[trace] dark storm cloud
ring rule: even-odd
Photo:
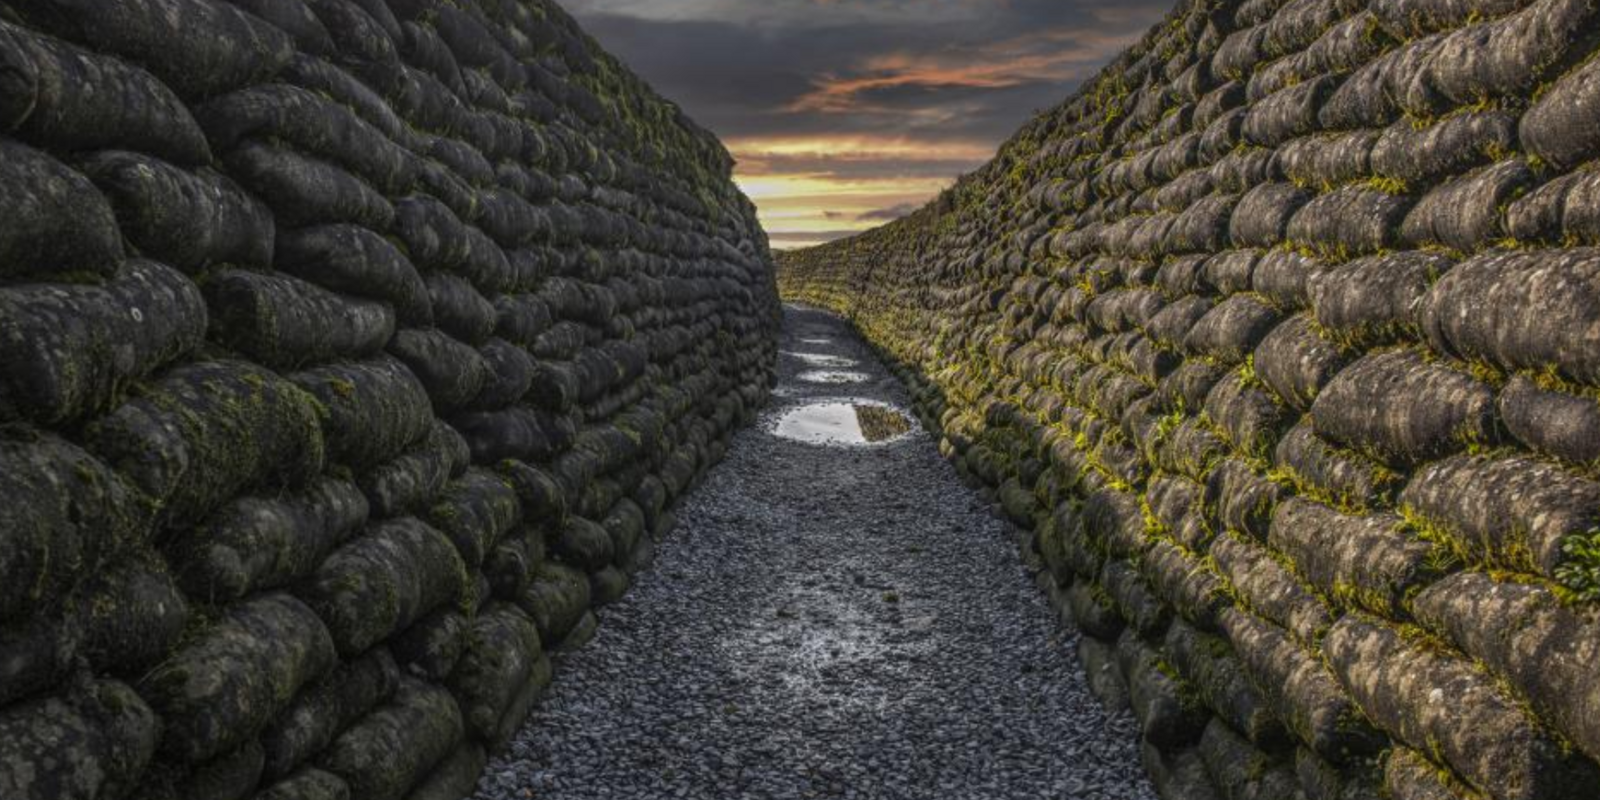
[[[998,144],[1034,112],[1059,103],[1074,85],[1148,27],[1167,7],[1167,2],[1063,2],[1059,0],[936,0],[745,0],[741,2],[686,0],[567,0],[566,6],[598,40],[699,121],[726,138],[848,132],[873,133],[918,131],[938,138],[979,138]],[[1061,60],[1031,72],[1023,70],[987,85],[962,83],[962,69],[1004,68],[1030,57]],[[846,98],[831,112],[801,104],[829,86],[875,80],[880,82]],[[907,64],[879,63],[897,56],[945,64],[948,74],[900,69]],[[895,80],[909,71],[907,83]]]

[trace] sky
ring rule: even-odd
[[[991,159],[999,145],[1035,113],[1053,107],[1165,14],[1173,0],[560,0],[592,36],[697,121],[720,136],[738,162],[735,179],[756,204],[775,248],[802,247],[850,235],[910,213],[963,174]]]

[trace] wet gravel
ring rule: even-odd
[[[795,380],[816,364],[783,355],[779,390],[761,424],[736,435],[725,461],[679,511],[680,525],[657,549],[657,560],[622,601],[603,610],[601,632],[584,648],[562,658],[553,686],[509,750],[493,761],[479,784],[477,798],[1058,798],[1154,800],[1138,759],[1136,725],[1126,715],[1108,717],[1086,687],[1069,632],[1061,629],[1016,554],[1012,529],[960,482],[922,430],[878,446],[839,447],[782,440],[769,431],[783,411],[814,400],[858,397],[904,405],[907,397],[846,324],[826,314],[789,307],[783,350],[840,357],[870,380],[846,387]]]

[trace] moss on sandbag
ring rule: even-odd
[[[123,261],[124,252],[113,208],[86,177],[40,151],[5,138],[0,138],[0,181],[11,190],[0,194],[0,213],[8,222],[0,233],[0,275],[9,278],[99,279],[112,276]],[[14,57],[24,57],[21,51],[10,51]],[[5,28],[0,28],[0,38],[8,35]],[[7,110],[0,105],[0,115]]]
[[[45,424],[57,424],[105,410],[139,379],[195,349],[204,340],[208,316],[200,290],[175,270],[152,261],[127,261],[110,280],[100,285],[40,284],[0,287],[0,383],[0,415],[8,408]]]
[[[327,674],[337,659],[327,630],[307,606],[287,594],[264,594],[229,607],[215,624],[206,628],[138,683],[140,694],[161,714],[163,730],[161,748],[166,753],[191,763],[207,760],[235,748],[257,734],[301,688]]]
[[[1600,530],[1600,482],[1540,460],[1518,455],[1503,458],[1463,455],[1435,462],[1419,469],[1398,498],[1414,527],[1468,563],[1491,565],[1555,579],[1577,592],[1595,590],[1592,572],[1600,567],[1600,555],[1584,545]]]
[[[214,602],[227,602],[260,590],[287,585],[313,572],[328,553],[355,534],[368,517],[369,503],[350,482],[322,477],[302,491],[268,496],[243,496],[227,504],[193,529],[179,534],[165,548],[180,583],[190,596]]]
[[[440,606],[460,600],[468,589],[466,567],[446,536],[414,518],[400,518],[370,525],[365,533],[340,548],[325,560],[314,575],[295,589],[296,594],[307,602],[325,622],[341,655],[359,653]]]
[[[63,696],[44,698],[12,705],[0,711],[0,793],[19,800],[58,800],[65,797],[109,798],[127,795],[154,754],[162,723],[138,695],[119,681],[93,681],[74,688]]]
[[[401,672],[386,649],[378,647],[339,665],[324,678],[305,687],[261,732],[260,740],[264,750],[264,776],[270,780],[287,776],[329,745],[339,733],[393,695],[399,683]]]
[[[0,496],[6,499],[0,506],[0,619],[9,619],[29,610],[51,608],[85,576],[94,574],[128,543],[146,534],[145,510],[119,476],[103,462],[73,444],[52,435],[21,430],[0,431]]]
[[[170,525],[191,524],[241,490],[268,485],[301,485],[321,471],[325,458],[315,399],[276,374],[242,361],[197,362],[173,369],[141,388],[137,397],[89,425],[85,432],[90,449],[119,470],[158,507],[162,519]]]
[[[293,374],[288,378],[318,400],[327,457],[330,462],[361,470],[389,461],[428,437],[434,426],[433,411],[424,386],[404,364],[390,356],[380,355],[369,360],[328,365]]]

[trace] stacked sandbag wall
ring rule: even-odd
[[[987,165],[908,218],[848,240],[780,256],[778,282],[786,298],[838,310],[900,366],[948,457],[1031,533],[1027,554],[1063,617],[1082,632],[1078,653],[1098,691],[1139,718],[1148,768],[1164,798],[1286,800],[1600,799],[1600,168],[1600,4],[1586,0],[1203,0],[1185,3],[1063,105],[1031,122]]]
[[[721,145],[596,46],[549,0],[0,0],[0,796],[10,800],[115,798],[441,800],[469,792],[489,753],[509,739],[552,676],[550,656],[591,636],[597,608],[619,597],[674,519],[672,510],[769,394],[779,310],[767,244]]]

